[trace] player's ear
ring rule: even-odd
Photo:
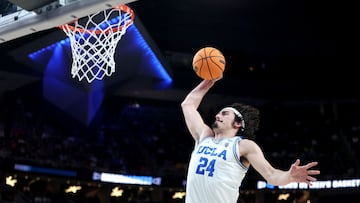
[[[236,121],[233,122],[233,127],[237,129],[239,129],[241,127],[241,123]]]

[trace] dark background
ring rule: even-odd
[[[344,41],[351,41],[350,37],[342,38],[340,26],[341,22],[338,2],[320,0],[316,1],[255,0],[249,1],[228,0],[224,1],[206,0],[141,0],[128,4],[135,12],[137,22],[143,26],[159,56],[163,61],[173,80],[171,88],[164,92],[150,89],[146,84],[137,84],[137,78],[131,78],[135,84],[128,93],[120,83],[107,91],[102,105],[91,124],[84,124],[45,100],[42,93],[43,68],[27,64],[25,58],[27,54],[64,38],[64,33],[56,28],[39,32],[0,44],[1,67],[0,72],[1,118],[4,134],[1,138],[1,149],[8,153],[0,164],[18,162],[61,168],[74,168],[86,173],[95,169],[166,177],[163,182],[166,186],[184,189],[181,181],[185,178],[187,162],[192,149],[193,142],[186,129],[180,110],[180,103],[187,93],[201,81],[191,69],[192,56],[202,47],[213,46],[222,51],[226,59],[225,77],[212,88],[199,109],[207,123],[213,122],[214,116],[220,106],[234,102],[245,102],[260,108],[262,120],[256,140],[264,151],[265,155],[274,166],[286,170],[297,157],[304,162],[317,160],[322,172],[318,180],[357,179],[360,174],[359,156],[360,110],[358,82],[353,54],[340,53],[338,46]],[[359,191],[345,190],[323,190],[311,192],[312,202],[326,202],[353,201]],[[254,170],[250,169],[241,194],[249,202],[254,202],[255,195],[253,189],[257,180],[262,179]],[[276,203],[276,193],[264,193],[267,201]],[[140,197],[127,202],[141,202]],[[7,1],[1,1],[2,5],[8,6]]]

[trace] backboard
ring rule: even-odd
[[[79,19],[90,14],[122,4],[126,4],[137,0],[55,0],[34,0],[30,1],[24,0],[13,0],[5,3],[12,4],[12,12],[2,12],[0,19],[0,43],[6,42],[26,35],[56,27],[69,22],[75,19]],[[18,5],[24,6],[22,8]]]

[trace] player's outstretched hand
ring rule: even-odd
[[[318,180],[314,177],[312,176],[320,174],[320,170],[314,170],[310,168],[312,168],[318,164],[318,162],[311,162],[305,165],[300,166],[300,161],[298,158],[291,166],[290,171],[289,169],[290,174],[290,178],[291,182],[303,182],[309,184],[307,185],[311,185],[311,182]]]

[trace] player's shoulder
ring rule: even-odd
[[[255,141],[250,139],[243,138],[238,140],[240,141],[238,142],[239,146],[247,148],[251,148],[258,147],[258,145]]]
[[[241,156],[245,156],[245,157],[249,155],[250,154],[254,154],[261,153],[262,150],[261,149],[257,143],[253,140],[249,139],[243,139],[239,141],[238,145],[240,153]]]

